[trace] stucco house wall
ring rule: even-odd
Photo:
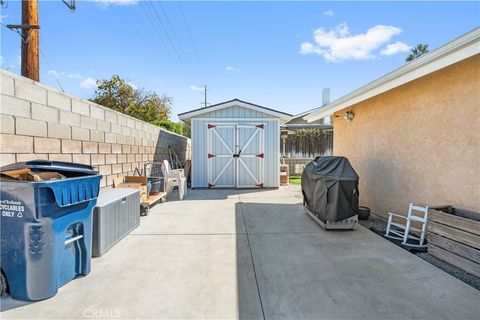
[[[409,202],[437,205],[450,204],[458,208],[480,212],[480,54],[472,57],[359,103],[334,113],[334,154],[345,156],[349,159],[360,177],[360,203],[371,208],[373,212],[385,216],[388,211],[406,211]],[[349,122],[344,119],[345,112],[351,110],[354,114],[354,119]]]

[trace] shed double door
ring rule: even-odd
[[[207,144],[208,180],[208,187],[227,187],[248,188],[254,187],[263,188],[264,162],[264,124],[207,124],[208,140]]]

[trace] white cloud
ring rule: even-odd
[[[335,14],[336,13],[332,10],[328,10],[324,12],[324,15],[329,16],[334,16]]]
[[[301,44],[300,51],[303,54],[307,54],[315,52],[316,49],[315,49],[313,44],[310,42],[305,42]]]
[[[241,72],[241,70],[239,68],[231,66],[227,66],[225,69],[226,71],[231,72]]]
[[[82,88],[86,88],[88,89],[93,87],[96,86],[96,81],[95,79],[91,77],[87,77],[81,81],[80,85]]]
[[[53,75],[58,78],[65,76],[66,73],[64,72],[59,72],[55,70],[51,69],[52,70],[48,70],[48,73]]]
[[[198,91],[204,91],[204,87],[199,86],[195,85],[191,85],[190,88],[191,90]]]
[[[89,0],[87,1],[95,2],[100,6],[103,8],[105,8],[109,6],[110,5],[117,5],[124,6],[133,5],[138,3],[138,0]]]
[[[403,52],[407,52],[412,48],[408,44],[398,41],[394,43],[392,43],[387,45],[385,49],[383,49],[380,53],[381,55],[388,56]]]
[[[390,41],[392,37],[402,32],[402,29],[393,26],[377,25],[369,29],[365,33],[361,33],[354,35],[351,34],[346,23],[343,23],[328,31],[322,27],[314,31],[314,43],[308,41],[301,44],[300,49],[300,53],[305,54],[317,54],[323,56],[328,62],[339,62],[345,60],[370,60],[376,57],[375,51],[384,44]]]
[[[52,74],[53,75],[57,78],[68,78],[76,80],[80,80],[79,84],[81,88],[89,89],[95,87],[96,85],[96,79],[91,77],[85,77],[78,73],[69,73],[62,71],[57,71],[52,69],[48,71],[48,74]],[[136,89],[136,87],[133,83],[129,83],[130,85]]]
[[[8,17],[8,15],[0,15],[0,22],[4,22],[4,19]]]
[[[78,73],[70,73],[66,75],[68,76],[66,77],[73,79],[79,79],[81,80],[85,78]]]

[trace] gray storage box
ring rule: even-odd
[[[140,222],[140,194],[138,189],[126,188],[109,188],[100,192],[94,212],[93,219],[93,231],[92,256],[97,257],[101,256],[123,238],[138,226]]]

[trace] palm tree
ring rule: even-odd
[[[406,61],[407,62],[409,62],[422,55],[430,51],[428,49],[428,44],[418,44],[413,48],[411,49],[411,53],[407,56]]]

